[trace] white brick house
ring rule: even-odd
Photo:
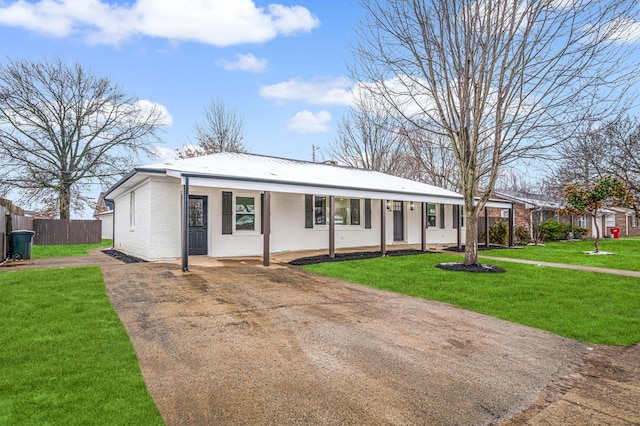
[[[269,254],[288,251],[327,249],[333,257],[336,248],[379,246],[383,252],[391,244],[420,244],[424,251],[427,246],[456,244],[464,233],[464,221],[458,213],[463,201],[461,194],[429,185],[372,171],[332,165],[248,154],[222,153],[190,159],[178,160],[136,168],[106,192],[104,197],[114,201],[114,248],[146,260],[167,260],[183,257],[183,269],[187,268],[189,255],[206,255],[214,257],[263,256],[265,265],[269,263]],[[511,203],[490,201],[489,207],[512,208]]]

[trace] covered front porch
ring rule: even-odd
[[[250,195],[253,236],[238,231],[233,235],[234,223],[224,224],[225,212],[222,213],[222,236],[215,235],[211,229],[206,231],[219,240],[225,239],[227,245],[251,243],[255,246],[258,237],[261,241],[261,261],[263,266],[268,266],[274,261],[280,263],[282,259],[304,257],[304,253],[324,254],[334,259],[337,253],[364,251],[378,251],[384,256],[389,251],[409,248],[424,252],[447,246],[462,247],[465,231],[461,197],[457,197],[429,194],[377,191],[358,188],[333,188],[305,185],[289,185],[271,182],[250,182],[199,175],[182,174],[182,271],[188,271],[190,262],[202,260],[191,251],[190,210],[192,194],[211,194],[212,204],[217,203],[213,190],[221,193],[220,205],[228,205],[230,220],[238,222],[245,219],[246,214],[237,213],[245,208],[238,205],[240,198],[234,198],[238,194]],[[510,208],[510,241],[513,242],[513,206],[509,203],[490,201],[488,207]],[[214,258],[255,258],[254,253],[249,256],[222,255],[210,247],[201,253]],[[304,250],[304,239],[312,239],[316,247]],[[343,226],[348,219],[345,215],[351,217],[351,226]],[[345,203],[353,209],[339,208]],[[304,223],[298,222],[304,215]],[[283,214],[284,204],[288,210]]]

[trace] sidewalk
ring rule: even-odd
[[[543,266],[557,268],[574,270],[590,272],[610,274],[640,278],[640,271],[634,271],[614,269],[597,267],[569,264],[546,262],[531,260],[501,257],[487,256],[479,254],[477,258],[492,260],[509,262],[533,265]]]

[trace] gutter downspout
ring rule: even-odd
[[[188,272],[188,265],[189,243],[188,223],[189,217],[188,218],[189,210],[189,177],[184,175],[183,204],[183,216],[182,225],[183,229],[182,248],[182,272]]]
[[[108,199],[104,198],[105,201],[108,201],[113,203],[112,216],[112,249],[115,249],[115,201],[112,199]]]

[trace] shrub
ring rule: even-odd
[[[506,221],[495,221],[489,228],[489,239],[490,243],[503,245],[507,245],[508,233],[508,226]]]
[[[521,226],[517,226],[515,230],[514,235],[515,239],[515,243],[521,245],[525,244],[529,244],[531,241],[531,237],[529,231],[526,227]]]
[[[588,230],[587,229],[582,227],[575,226],[571,228],[571,232],[573,232],[573,234],[574,238],[578,239],[582,239],[585,235],[586,236]]]
[[[542,237],[543,241],[556,241],[568,238],[569,232],[573,229],[570,225],[560,222],[556,220],[548,220],[540,224],[540,233]]]

